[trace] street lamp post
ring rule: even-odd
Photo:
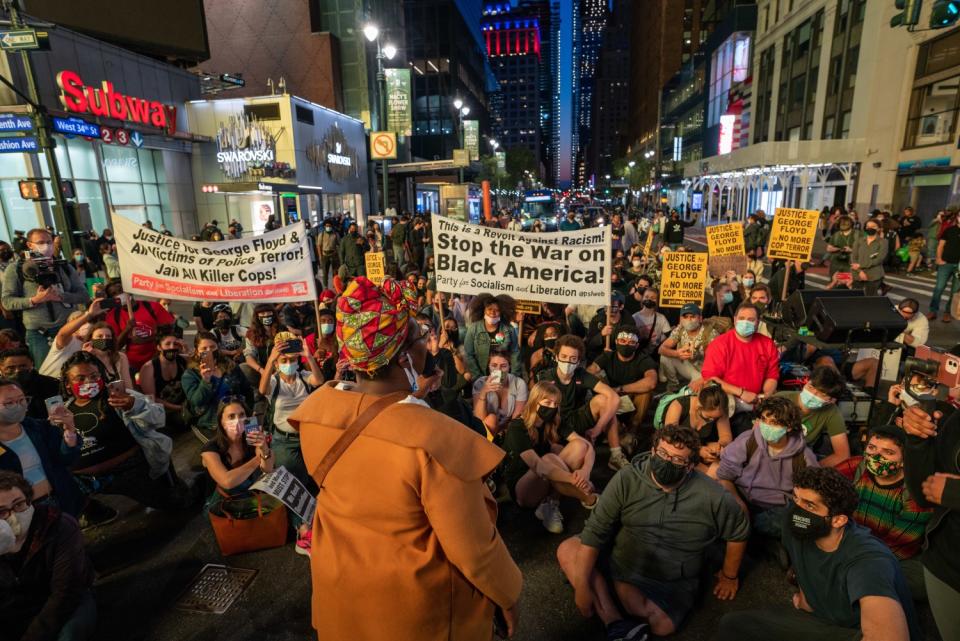
[[[378,99],[379,119],[379,131],[387,131],[387,101],[386,78],[384,64],[384,59],[391,61],[397,52],[396,47],[389,43],[381,47],[379,27],[372,23],[368,23],[363,28],[364,35],[368,41],[376,44],[377,77],[376,75]],[[388,173],[387,166],[388,162],[385,158],[381,164],[383,200],[382,216],[386,216],[388,207]]]
[[[459,127],[459,141],[462,150],[466,151],[465,142],[465,133],[463,123],[463,118],[467,116],[470,112],[470,108],[464,105],[463,101],[459,98],[454,100],[454,106],[457,110]],[[459,182],[462,184],[464,180],[464,172],[463,167],[460,167],[459,172]],[[468,164],[470,160],[468,151]]]
[[[499,146],[498,140],[490,139],[489,143],[494,153],[494,164],[496,181],[497,197],[497,204],[499,208],[500,176],[499,164],[497,160],[496,153]]]

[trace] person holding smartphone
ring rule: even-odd
[[[186,400],[184,412],[184,418],[201,442],[205,443],[216,435],[216,413],[219,402],[229,396],[239,396],[245,398],[249,406],[252,402],[252,391],[246,378],[232,358],[221,355],[217,338],[212,332],[198,332],[195,341],[195,353],[189,360],[181,382]]]
[[[217,429],[213,438],[201,447],[201,462],[216,485],[216,490],[207,501],[208,509],[225,498],[236,498],[249,493],[251,485],[264,474],[273,471],[276,459],[263,430],[257,429],[248,431],[244,428],[247,412],[243,399],[238,397],[229,397],[220,402],[216,410]]]
[[[500,352],[494,352],[489,355],[488,364],[489,375],[476,379],[473,386],[474,415],[483,422],[487,430],[488,438],[492,440],[505,429],[508,423],[521,415],[526,404],[528,394],[527,385],[521,377],[510,374],[510,360],[507,354]]]

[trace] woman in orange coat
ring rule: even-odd
[[[403,354],[418,372],[424,371],[428,352],[411,304],[413,294],[389,278],[379,289],[363,276],[353,280],[337,303],[337,334],[343,357],[357,374],[357,383],[328,383],[312,394],[287,420],[299,427],[305,463],[316,481],[321,460],[350,424],[377,399],[400,392],[399,399],[373,418],[337,461],[321,484],[312,536],[313,624],[321,641],[380,641],[385,638],[422,641],[489,641],[492,637],[495,606],[503,609],[511,633],[516,624],[516,606],[521,588],[521,575],[496,529],[496,505],[483,480],[499,463],[505,454],[485,439],[409,395],[417,375],[397,363]]]

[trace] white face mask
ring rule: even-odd
[[[16,543],[16,536],[10,523],[6,520],[0,520],[0,555],[8,554],[15,551]],[[19,523],[12,514],[10,519],[14,521],[19,529]]]
[[[35,510],[34,506],[30,505],[27,509],[22,512],[13,512],[5,521],[10,528],[15,538],[14,546],[7,553],[16,553],[21,549],[26,540]]]
[[[566,376],[572,375],[575,371],[577,367],[578,363],[558,362],[558,371],[562,374]]]
[[[487,324],[493,326],[499,325],[500,321],[500,315],[495,316],[485,315],[484,318]]]

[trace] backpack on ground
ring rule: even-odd
[[[666,412],[672,402],[677,399],[693,395],[693,391],[686,385],[676,392],[663,395],[659,400],[654,414],[653,423],[654,429],[659,429],[663,427],[663,423]]]

